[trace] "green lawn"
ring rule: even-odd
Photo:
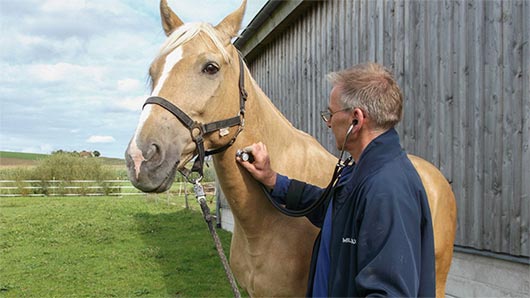
[[[103,197],[37,198],[0,198],[0,297],[228,297],[232,294],[209,233],[195,201],[189,200],[194,210],[185,210],[183,198],[166,200],[166,196],[156,196],[127,198]],[[217,230],[226,252],[229,252],[230,233]]]

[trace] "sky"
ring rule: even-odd
[[[123,158],[125,150],[138,122],[141,106],[150,93],[147,74],[149,66],[166,37],[161,26],[158,0],[0,0],[0,151],[30,152],[48,154],[55,150],[78,151],[87,150],[100,152],[102,156]],[[227,15],[239,7],[241,0],[168,0],[169,5],[184,22],[208,22],[216,25]],[[243,29],[265,4],[268,0],[248,0],[246,13],[243,23]]]

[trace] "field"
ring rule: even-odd
[[[106,197],[10,198],[0,198],[0,297],[228,297],[232,294],[209,233],[195,202],[190,202],[192,210],[184,209],[184,199],[175,197],[168,202],[166,197],[144,196],[127,198]],[[225,252],[229,254],[230,233],[218,230]]]
[[[33,166],[37,165],[38,161],[50,156],[46,154],[26,153],[18,152],[0,151],[0,167],[12,167],[29,166]],[[99,157],[100,161],[101,159],[105,165],[125,168],[125,162],[123,159],[113,158]]]
[[[0,151],[0,167],[4,167],[27,166],[31,166],[36,165],[38,160],[45,158],[47,155],[43,154],[23,153],[18,152],[14,152]]]

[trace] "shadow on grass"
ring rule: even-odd
[[[228,282],[225,276],[223,268],[207,226],[199,212],[184,209],[173,213],[162,213],[158,214],[146,213],[135,214],[135,220],[140,234],[146,248],[142,252],[142,257],[154,260],[159,264],[166,286],[169,297],[228,297],[233,296]],[[231,234],[222,230],[217,230],[222,242],[225,253],[229,252]]]

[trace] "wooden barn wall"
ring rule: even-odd
[[[530,154],[529,150],[530,128],[529,55],[530,1],[354,1],[330,0],[317,2],[299,18],[290,21],[290,26],[277,38],[266,46],[253,61],[248,61],[253,76],[268,96],[295,126],[313,135],[331,151],[336,153],[332,136],[319,117],[319,111],[326,108],[330,87],[325,77],[328,72],[342,69],[361,62],[374,61],[383,64],[393,72],[403,90],[405,101],[403,120],[397,128],[404,147],[409,153],[423,157],[437,166],[451,182],[457,199],[458,211],[457,245],[517,256],[529,257],[530,247],[528,241],[530,178]]]

